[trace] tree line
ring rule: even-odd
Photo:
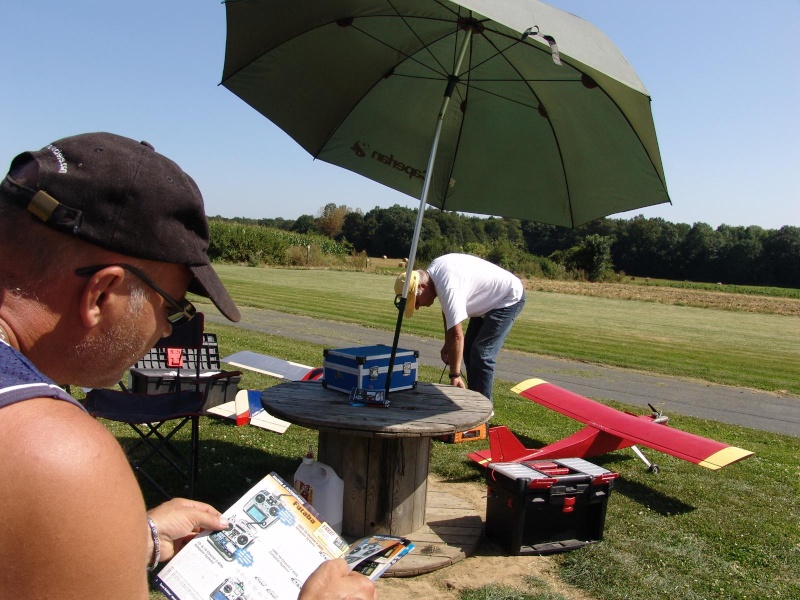
[[[574,229],[515,219],[471,216],[430,208],[425,212],[417,256],[423,263],[447,252],[461,251],[483,256],[504,267],[534,275],[555,276],[554,270],[578,272],[588,280],[601,280],[616,272],[636,276],[704,282],[800,288],[800,227],[786,226],[776,229],[721,225],[715,229],[702,221],[691,225],[640,216],[629,219],[603,218]],[[296,220],[235,218],[228,221],[259,225],[302,234],[316,234],[338,241],[355,252],[364,252],[369,256],[403,257],[408,255],[417,215],[416,209],[396,205],[388,208],[377,207],[365,213],[345,206],[328,203],[315,215],[302,215]]]

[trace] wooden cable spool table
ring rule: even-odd
[[[447,385],[419,383],[415,389],[390,393],[390,407],[353,406],[346,395],[326,388],[318,382],[290,382],[278,384],[263,391],[262,404],[269,413],[293,423],[319,431],[318,456],[320,461],[331,466],[344,481],[343,534],[349,540],[376,533],[405,536],[414,541],[418,550],[429,548],[427,557],[419,552],[408,556],[393,566],[389,573],[397,575],[412,575],[427,572],[450,564],[470,553],[478,543],[482,529],[482,520],[472,506],[440,489],[429,496],[428,479],[431,438],[467,430],[488,421],[492,410],[492,403],[480,393]],[[428,504],[432,505],[436,522],[425,518]],[[460,540],[454,545],[447,540]]]

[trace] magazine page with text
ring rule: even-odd
[[[168,598],[178,600],[271,600],[296,598],[304,581],[325,560],[342,557],[348,549],[346,542],[328,525],[322,521],[312,507],[275,473],[271,473],[254,486],[224,514],[229,520],[229,526],[223,531],[201,533],[176,555],[158,575],[155,581]]]
[[[270,473],[225,512],[230,525],[223,531],[205,531],[189,542],[157,575],[156,584],[170,600],[295,600],[304,582],[323,561],[343,557],[352,569],[374,580],[415,547],[403,537],[376,534],[360,539],[349,546],[288,483],[275,473]]]

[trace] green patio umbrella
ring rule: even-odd
[[[525,219],[572,228],[610,214],[669,201],[647,91],[622,54],[603,33],[582,19],[535,0],[227,0],[226,7],[228,33],[222,84],[290,135],[314,157],[345,168],[421,200],[405,280],[410,279],[426,203],[447,210]],[[395,338],[396,348],[408,289],[398,298],[399,313]]]

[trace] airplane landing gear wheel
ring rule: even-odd
[[[655,474],[657,475],[660,471],[660,467],[656,464],[652,464],[648,467],[647,471],[650,473]]]

